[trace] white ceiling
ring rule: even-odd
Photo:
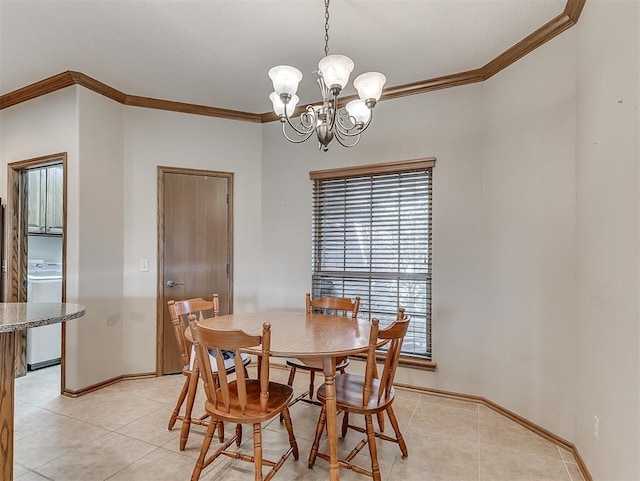
[[[0,95],[68,70],[79,71],[127,94],[258,113],[271,111],[268,95],[273,89],[267,74],[270,67],[280,64],[290,64],[301,70],[304,76],[298,92],[302,103],[317,101],[320,97],[313,74],[324,51],[324,0],[123,0],[0,0]],[[332,0],[330,6],[329,52],[349,55],[355,62],[354,77],[368,70],[378,70],[387,76],[388,87],[474,69],[480,67],[561,13],[567,0]],[[356,93],[351,87],[345,93]]]

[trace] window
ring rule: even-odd
[[[403,354],[431,360],[431,258],[432,174],[435,158],[394,163],[311,172],[310,176],[313,181],[313,223],[312,294],[314,298],[326,295],[345,297],[361,296],[360,314],[371,318],[377,317],[384,326],[395,320],[398,308],[403,306],[412,319],[403,344]]]

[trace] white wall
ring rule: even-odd
[[[40,259],[49,262],[62,262],[62,236],[52,236],[30,235],[28,237],[28,259]]]
[[[125,142],[124,205],[124,329],[126,333],[123,342],[124,373],[155,372],[157,271],[157,166],[166,166],[234,172],[234,312],[254,311],[257,307],[261,250],[261,125],[179,113],[132,107],[126,107],[124,121]],[[139,272],[139,259],[149,259],[149,272]]]
[[[67,239],[69,250],[67,258],[66,271],[68,279],[77,279],[78,259],[74,253],[78,251],[78,217],[79,195],[78,189],[72,187],[78,185],[77,165],[79,161],[78,132],[77,87],[69,87],[56,92],[0,111],[2,127],[0,134],[0,156],[2,168],[0,175],[0,195],[5,203],[7,194],[7,164],[18,161],[63,152],[67,152],[67,180],[69,186],[67,200]],[[67,300],[71,302],[77,301],[77,282],[67,282]],[[79,323],[84,322],[85,318],[67,323],[67,333]]]
[[[122,374],[121,355],[122,328],[120,319],[122,292],[122,254],[122,134],[121,107],[99,95],[78,87],[70,87],[51,94],[2,110],[2,176],[5,180],[0,182],[2,196],[6,198],[6,163],[67,151],[67,224],[66,293],[68,302],[79,302],[86,306],[86,314],[80,319],[66,324],[66,387],[74,391]]]
[[[61,152],[68,152],[68,162],[77,162],[77,131],[76,90],[73,86],[45,96],[1,110],[0,114],[2,129],[0,133],[0,152],[3,169],[0,173],[0,195],[5,202],[7,194],[7,172],[6,165],[13,162]]]
[[[574,170],[576,50],[575,30],[570,30],[539,48],[484,83],[484,222],[486,246],[484,253],[484,274],[478,285],[486,299],[483,333],[483,349],[482,394],[488,398],[565,438],[574,439],[575,292],[575,174]]]
[[[77,87],[78,134],[78,161],[68,163],[68,180],[67,187],[69,212],[67,220],[67,258],[69,267],[76,265],[76,269],[67,269],[67,301],[84,304],[87,312],[79,322],[67,324],[66,355],[66,387],[71,390],[78,390],[118,376],[123,373],[122,356],[123,321],[122,312],[123,283],[122,278],[123,252],[123,153],[122,106],[89,90]]]
[[[576,443],[596,480],[625,481],[640,479],[640,392],[639,280],[640,258],[638,248],[640,243],[639,168],[639,83],[640,4],[635,1],[598,2],[587,1],[577,28],[578,42],[577,135],[576,149],[577,225],[577,261],[576,398]],[[600,418],[600,443],[594,441],[593,416]]]

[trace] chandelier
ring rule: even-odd
[[[281,123],[284,137],[292,143],[301,143],[307,140],[315,133],[319,142],[319,149],[327,152],[329,143],[335,138],[342,146],[353,147],[359,142],[361,133],[369,126],[372,118],[372,111],[380,97],[386,77],[378,72],[363,73],[354,80],[353,84],[360,98],[349,102],[343,107],[338,107],[338,96],[348,83],[349,77],[354,68],[354,63],[350,58],[343,55],[329,55],[329,0],[325,0],[325,57],[318,62],[318,71],[314,72],[322,95],[322,105],[308,105],[297,120],[291,121],[300,98],[295,94],[303,74],[294,67],[282,65],[269,69],[269,76],[273,82],[274,90],[270,95],[274,111]],[[293,136],[288,135],[287,130],[291,131]]]

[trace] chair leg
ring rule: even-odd
[[[318,452],[320,440],[325,427],[326,421],[327,416],[326,405],[323,404],[318,422],[316,427],[316,431],[312,447],[310,453],[308,463],[308,467],[312,468],[315,462]]]
[[[243,434],[242,429],[242,425],[240,424],[236,424],[236,445],[239,447],[242,443],[242,438]]]
[[[290,415],[288,408],[285,408],[282,412],[283,420],[284,418],[284,423],[288,433],[290,446],[292,447],[292,452],[295,460],[299,460],[299,452],[297,443],[295,437],[291,420]]]
[[[296,372],[296,368],[292,366],[290,370],[290,372],[287,383],[289,385],[287,386],[292,386],[293,384]]]
[[[189,380],[189,385],[186,400],[186,407],[181,430],[180,443],[180,452],[185,449],[189,434],[191,422],[191,415],[197,390],[199,371],[196,365],[194,364]]]
[[[262,447],[261,424],[256,422],[253,426],[253,435],[254,453],[254,457],[255,481],[262,481]]]
[[[383,411],[379,411],[376,416],[380,432],[384,432],[384,413]]]
[[[172,430],[179,414],[180,409],[186,397],[188,391],[190,378],[191,377],[185,376],[185,380],[180,394],[175,408],[170,418],[168,425],[168,430]]]
[[[348,430],[349,422],[349,413],[345,410],[343,414],[342,429],[341,434],[342,438],[345,438]]]
[[[224,441],[224,434],[225,436],[224,429],[224,424],[223,422],[219,422],[218,433],[218,438],[220,443],[223,443]]]
[[[290,375],[289,373],[287,384],[288,386],[292,386],[293,384],[296,372],[296,368],[292,365],[290,369]],[[284,418],[283,419],[283,414],[281,411],[279,418],[279,422],[283,422]],[[291,403],[291,405],[295,403],[295,401]]]
[[[207,431],[203,440],[199,456],[194,467],[192,474],[191,481],[198,481],[202,470],[204,466],[206,455],[209,449],[217,423],[213,418],[207,427]]]
[[[293,386],[293,380],[296,376],[296,370],[295,366],[291,366],[291,368],[289,371],[289,379],[287,379],[287,386]],[[280,415],[280,422],[284,421],[284,417],[281,412]],[[296,399],[295,399],[288,405],[291,406],[296,403]]]
[[[315,372],[314,370],[310,370],[310,375],[309,394],[309,399],[313,399],[314,393],[314,386],[315,376]]]
[[[404,439],[400,430],[398,422],[394,412],[390,404],[387,409],[387,413],[389,417],[390,421],[395,433],[398,444],[402,453],[403,458],[408,458],[408,450]]]
[[[224,424],[223,422],[219,422],[218,431],[218,438],[220,443],[224,443]],[[214,388],[217,389],[220,387],[219,378],[217,374],[214,374]]]
[[[372,476],[374,481],[381,481],[381,477],[379,465],[377,457],[377,451],[375,431],[373,425],[372,415],[365,415],[365,420],[367,435],[367,440],[370,454],[372,469]]]

